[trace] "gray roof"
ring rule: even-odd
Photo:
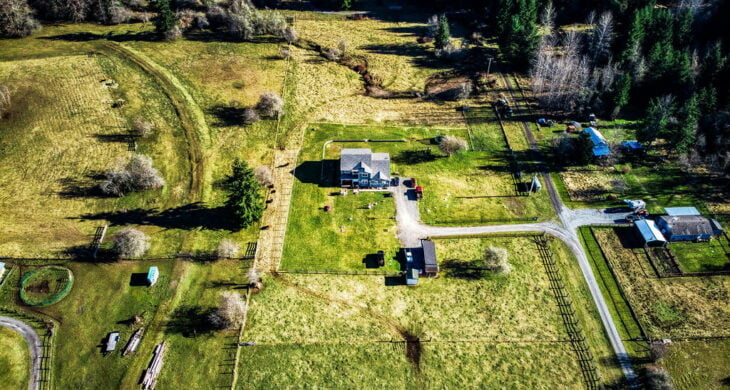
[[[423,250],[424,260],[424,270],[427,272],[437,272],[437,260],[434,241],[429,240],[421,240]]]
[[[375,179],[390,180],[390,158],[388,153],[374,153],[369,149],[342,149],[340,160],[340,171],[349,171],[355,169],[363,168],[367,172],[371,173]]]
[[[659,219],[667,225],[672,235],[711,235],[715,234],[713,227],[709,220],[701,216],[691,215],[672,216],[669,215],[665,216],[660,216]]]

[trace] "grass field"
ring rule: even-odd
[[[697,243],[693,242],[674,242],[669,244],[669,248],[675,256],[683,272],[709,272],[730,270],[730,243],[726,235],[721,235],[708,242]]]
[[[547,278],[531,238],[486,238],[437,240],[437,251],[442,267],[441,277],[434,279],[421,279],[415,288],[404,287],[400,279],[366,276],[307,275],[287,274],[266,278],[264,290],[254,296],[244,340],[256,342],[256,346],[242,349],[240,388],[255,388],[266,382],[278,387],[296,387],[302,383],[315,387],[346,387],[354,383],[387,384],[389,388],[448,387],[511,387],[550,388],[558,385],[562,388],[581,388],[583,384],[575,356],[566,340],[567,336]],[[470,275],[451,271],[444,265],[475,260],[489,244],[509,249],[513,271],[508,275]],[[590,305],[578,305],[579,317],[590,339],[589,345],[602,363],[599,368],[606,383],[613,381],[616,370],[610,363],[612,352],[602,335],[601,325]],[[590,295],[579,286],[583,279],[576,267],[571,268],[567,250],[553,242],[553,247],[561,265],[566,267],[566,282],[575,302],[590,302]],[[404,333],[416,337],[422,342],[407,348],[402,341]]]
[[[718,340],[700,341],[676,341],[671,344],[669,355],[662,364],[671,372],[677,389],[712,389],[725,388],[729,387],[727,369],[730,365],[730,342],[726,340]]]
[[[0,389],[5,390],[13,390],[26,388],[29,376],[30,368],[30,361],[28,345],[21,335],[11,329],[0,327],[0,373],[2,373],[2,381],[0,381]]]

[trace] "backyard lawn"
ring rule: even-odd
[[[702,272],[725,271],[730,270],[730,244],[727,235],[723,234],[707,242],[674,242],[667,245],[675,256],[683,272]]]
[[[2,381],[0,381],[0,390],[14,390],[26,388],[29,376],[30,368],[30,361],[28,344],[22,336],[15,331],[8,328],[0,327],[0,373],[2,373]]]

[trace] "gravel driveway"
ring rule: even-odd
[[[2,316],[0,316],[0,327],[4,327],[12,329],[22,335],[26,340],[29,346],[31,359],[31,374],[28,388],[31,390],[35,390],[39,389],[41,365],[42,347],[41,339],[34,329],[26,323],[14,318]]]

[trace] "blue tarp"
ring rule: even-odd
[[[610,149],[606,140],[600,132],[592,127],[588,127],[584,131],[589,135],[594,146],[593,151],[594,156],[606,156],[611,154]]]
[[[635,150],[640,150],[644,148],[642,144],[637,141],[623,141],[621,144],[623,148]]]

